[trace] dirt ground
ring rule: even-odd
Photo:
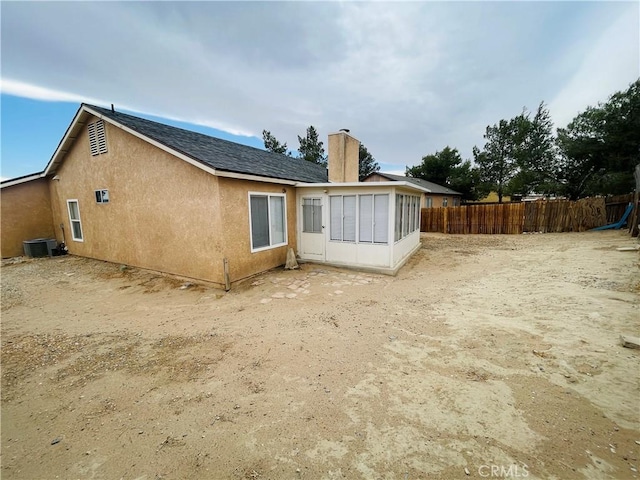
[[[621,347],[619,334],[640,335],[639,252],[617,251],[616,247],[637,245],[625,232],[506,236],[465,236],[423,235],[423,247],[395,278],[306,264],[296,271],[275,270],[251,279],[228,293],[139,269],[70,256],[2,262],[2,344],[1,473],[3,479],[356,479],[456,479],[460,478],[611,479],[639,478],[640,462],[640,351]]]

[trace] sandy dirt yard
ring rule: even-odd
[[[275,270],[253,278],[228,293],[197,284],[185,288],[184,281],[152,272],[72,256],[2,262],[2,363],[1,472],[3,480],[18,479],[462,479],[466,478],[593,479],[640,478],[640,351],[621,347],[619,334],[640,335],[639,252],[615,250],[638,244],[624,232],[609,232],[508,236],[467,236],[423,235],[423,247],[395,278],[307,264],[297,271]]]

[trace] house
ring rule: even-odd
[[[486,196],[480,199],[476,202],[473,203],[498,203],[499,201],[499,197],[497,192],[495,191],[490,191]],[[510,203],[512,200],[511,196],[507,195],[503,195],[502,199],[502,203]]]
[[[436,184],[422,179],[397,175],[386,173],[374,172],[363,179],[364,182],[379,182],[396,181],[407,182],[424,189],[420,201],[421,208],[456,206],[461,206],[462,193],[453,190],[447,187]]]
[[[135,266],[206,281],[228,288],[231,284],[285,263],[288,248],[293,248],[301,260],[394,274],[419,247],[419,198],[427,189],[407,181],[358,182],[358,141],[344,130],[328,136],[329,170],[310,162],[272,153],[92,105],[82,104],[42,174],[1,182],[2,234],[2,257],[21,254],[21,242],[36,237],[53,237],[67,245],[70,254]],[[31,219],[33,207],[39,212]]]

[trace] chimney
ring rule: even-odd
[[[336,133],[329,134],[328,139],[328,176],[329,182],[335,183],[358,182],[359,172],[359,148],[360,142],[349,134],[349,130],[343,129]]]

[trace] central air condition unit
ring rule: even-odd
[[[57,248],[57,239],[52,239],[38,238],[40,239],[35,239],[23,241],[23,245],[25,256],[32,257],[32,258],[36,257],[53,256],[53,250]]]

